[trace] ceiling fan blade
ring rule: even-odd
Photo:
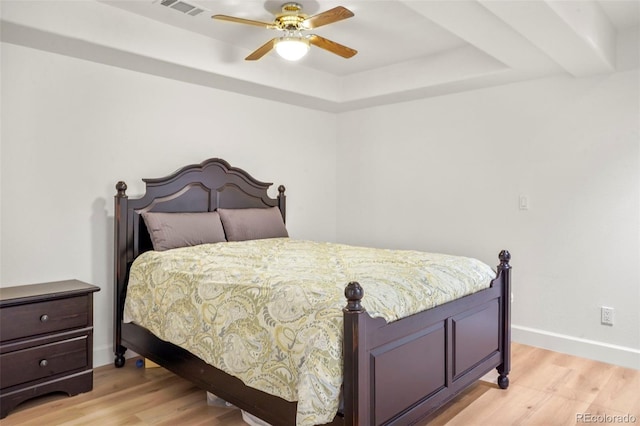
[[[313,29],[325,25],[349,18],[353,17],[354,13],[347,9],[341,6],[338,6],[334,8],[308,18],[302,22],[302,26],[308,29]]]
[[[311,35],[309,38],[309,42],[314,45],[318,47],[329,51],[345,58],[350,58],[357,54],[356,50],[350,48],[317,35]]]
[[[214,19],[226,21],[251,25],[269,29],[278,28],[274,24],[258,21],[241,18],[225,15],[216,14],[211,17]]]
[[[261,58],[268,53],[274,48],[276,39],[275,37],[257,49],[244,59],[248,61],[257,60]]]

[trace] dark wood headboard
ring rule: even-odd
[[[284,186],[279,186],[277,198],[270,198],[266,191],[273,184],[259,181],[240,168],[230,166],[228,162],[217,157],[184,167],[166,177],[142,180],[147,184],[143,197],[130,199],[126,194],[127,185],[122,180],[116,184],[115,209],[115,244],[114,251],[116,299],[114,313],[117,325],[121,323],[129,267],[138,255],[152,249],[150,237],[140,213],[151,211],[158,212],[202,212],[213,211],[219,208],[256,208],[279,207],[284,221],[286,217],[286,200]]]

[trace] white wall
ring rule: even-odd
[[[495,266],[499,249],[508,248],[514,254],[514,339],[635,367],[640,353],[640,226],[639,77],[636,63],[613,75],[580,79],[558,77],[334,115],[167,79],[5,43],[2,47],[2,122],[0,154],[0,285],[7,286],[75,277],[102,287],[96,298],[95,365],[112,361],[111,346],[113,197],[117,180],[127,181],[130,196],[143,193],[142,177],[160,177],[186,164],[217,156],[251,172],[257,178],[288,186],[288,228],[294,237],[471,255]],[[602,304],[616,308],[616,326],[599,325],[599,308]],[[299,137],[278,133],[284,122],[302,129]],[[531,209],[518,211],[518,196],[528,195]]]
[[[274,182],[272,196],[276,196],[279,183],[287,186],[287,225],[292,237],[333,240],[336,234],[335,189],[335,143],[336,119],[334,115],[143,74],[23,47],[2,43],[2,61],[1,230],[0,286],[7,286],[76,278],[102,287],[95,297],[95,366],[112,361],[113,201],[116,181],[127,181],[130,197],[144,192],[142,178],[164,176],[187,164],[198,163],[208,158],[219,157],[248,171],[258,180]],[[279,130],[293,122],[301,132],[297,135]]]
[[[338,238],[345,243],[420,249],[478,257],[491,265],[498,264],[497,253],[505,248],[512,252],[514,302],[513,307],[514,338],[524,342],[640,368],[640,166],[639,75],[637,70],[584,79],[558,77],[340,114],[338,132]],[[600,325],[600,305],[615,307],[615,326]],[[528,196],[530,210],[519,210],[519,195]]]

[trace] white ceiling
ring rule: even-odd
[[[340,111],[437,95],[558,74],[580,77],[615,72],[621,62],[618,55],[621,38],[637,39],[640,20],[640,0],[350,0],[340,1],[300,0],[306,14],[313,15],[340,5],[354,11],[355,17],[318,28],[312,32],[358,50],[357,56],[347,60],[316,47],[299,63],[285,62],[273,52],[256,62],[244,61],[244,57],[277,34],[274,30],[210,19],[212,14],[224,14],[270,23],[284,1],[202,0],[181,0],[205,11],[194,17],[160,4],[160,0],[49,0],[37,1],[2,0],[2,40],[213,87],[329,111]]]
[[[352,59],[345,59],[317,48],[298,65],[341,76],[383,67],[413,59],[427,56],[465,45],[464,41],[420,15],[406,5],[396,1],[326,1],[300,0],[304,14],[313,15],[341,5],[354,12],[355,17],[315,29],[314,33],[358,50],[358,54]],[[271,38],[278,36],[279,31],[210,19],[213,14],[222,14],[271,23],[285,1],[187,0],[177,0],[206,10],[195,17],[161,5],[160,1],[139,1],[105,0],[110,5],[213,38],[234,47],[234,59],[244,66],[252,65],[241,60]],[[273,60],[281,61],[272,51]],[[398,47],[410,45],[410,49]]]

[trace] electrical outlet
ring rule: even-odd
[[[614,308],[610,307],[602,306],[601,309],[601,324],[606,325],[611,325],[611,327],[614,323]]]

